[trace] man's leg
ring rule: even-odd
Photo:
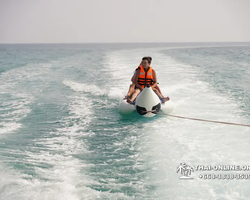
[[[161,98],[162,102],[163,103],[164,103],[169,100],[171,99],[168,97],[165,98],[156,88],[153,88],[154,92],[156,93],[159,98]]]
[[[154,88],[153,89],[153,90],[157,95],[158,96],[161,98],[164,98],[164,96],[160,93],[158,89]]]
[[[124,99],[130,98],[133,93],[135,89],[135,84],[131,84],[129,88],[129,90],[127,94]]]
[[[127,95],[129,97],[132,95],[135,90],[135,84],[131,84],[128,92]]]
[[[127,102],[129,103],[133,103],[133,102],[139,94],[140,93],[140,89],[136,88],[138,89],[135,89],[134,94],[133,92],[132,96],[130,100],[129,97]]]
[[[155,87],[159,92],[162,96],[162,93],[159,86],[157,84]]]

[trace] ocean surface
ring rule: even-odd
[[[250,178],[225,180],[219,179],[204,180],[199,177],[200,171],[194,171],[191,175],[194,180],[180,180],[176,168],[183,162],[191,166],[204,165],[250,165],[250,127],[245,127],[186,120],[161,115],[150,119],[145,119],[137,114],[122,116],[118,111],[119,102],[125,95],[134,71],[143,56],[153,57],[152,66],[157,74],[159,85],[164,95],[170,97],[177,107],[172,114],[181,116],[238,123],[250,124],[250,43],[182,43],[150,44],[0,44],[0,200],[56,200],[119,199],[158,199],[190,200],[195,199],[250,199]],[[236,173],[250,174],[250,170]],[[226,173],[209,171],[206,173]]]

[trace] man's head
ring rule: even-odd
[[[146,68],[150,66],[152,58],[150,57],[143,57],[142,60],[141,65],[144,67],[142,68]]]
[[[150,59],[150,65],[152,61],[152,57],[148,57],[150,56],[147,57]]]

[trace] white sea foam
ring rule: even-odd
[[[89,137],[95,133],[89,130],[89,125],[95,117],[93,111],[94,107],[93,102],[99,100],[88,96],[99,96],[106,95],[112,99],[118,99],[123,97],[127,91],[133,71],[138,65],[142,56],[149,55],[153,57],[152,65],[156,70],[162,91],[176,103],[176,109],[173,114],[185,116],[225,121],[240,122],[247,121],[240,114],[238,104],[228,97],[219,93],[208,83],[204,82],[200,79],[203,75],[198,68],[178,62],[154,50],[141,50],[119,51],[108,53],[103,70],[111,74],[110,81],[107,82],[105,90],[97,86],[77,82],[73,80],[65,79],[62,83],[72,89],[73,95],[67,97],[67,109],[69,114],[60,120],[60,127],[51,132],[51,137],[43,137],[34,140],[35,145],[31,151],[26,151],[23,163],[31,165],[35,172],[33,176],[22,173],[1,164],[0,169],[0,199],[8,200],[23,199],[29,200],[34,199],[70,199],[74,200],[85,199],[193,199],[246,199],[250,198],[248,181],[240,180],[200,180],[197,172],[191,173],[195,180],[189,181],[180,181],[176,169],[181,161],[191,165],[204,164],[249,164],[249,132],[248,128],[185,120],[167,117],[159,117],[151,121],[137,120],[132,124],[119,127],[107,127],[102,130],[110,130],[109,137],[115,137],[124,132],[129,132],[123,140],[118,140],[114,144],[116,152],[127,149],[135,153],[127,157],[136,164],[131,166],[135,173],[130,181],[122,183],[114,177],[103,179],[98,176],[110,172],[108,168],[98,172],[95,177],[90,171],[91,164],[77,157],[89,154],[88,145],[81,137]],[[30,106],[24,103],[11,102],[0,108],[4,110],[7,106],[14,108],[14,113],[1,113],[3,118],[17,116]],[[125,193],[113,192],[123,187],[133,189],[135,197],[129,196]],[[104,186],[103,181],[109,186],[110,191],[102,192],[92,189],[92,185]],[[124,157],[110,158],[109,162],[123,163]],[[116,174],[116,177],[124,177],[129,174]],[[4,89],[11,88],[12,84],[7,84]],[[23,156],[23,152],[14,152]],[[4,126],[8,127],[7,121]],[[102,165],[108,166],[107,162]],[[20,109],[20,113],[16,109]]]
[[[107,92],[105,88],[102,88],[102,89],[95,85],[91,84],[79,83],[74,81],[68,80],[64,80],[63,83],[67,86],[71,88],[73,90],[77,92],[91,93],[91,94],[100,96],[101,95],[105,95]]]
[[[88,153],[84,143],[77,138],[89,133],[83,132],[91,119],[91,103],[82,95],[70,97],[68,106],[69,116],[62,119],[61,123],[62,127],[51,133],[51,137],[47,137],[33,140],[35,144],[42,146],[39,151],[29,151],[25,152],[25,159],[21,160],[23,164],[34,165],[35,175],[31,176],[25,174],[11,169],[1,164],[0,171],[0,199],[8,200],[21,199],[39,199],[43,200],[48,199],[78,199],[82,198],[95,199],[100,193],[87,187],[85,185],[95,182],[84,175],[82,177],[80,171],[84,171],[87,166],[73,155],[80,154]],[[0,133],[9,133],[19,129],[23,126],[19,121],[25,117],[31,110],[29,106],[34,100],[33,96],[25,91],[16,92],[19,83],[23,81],[30,81],[36,80],[39,76],[43,74],[45,69],[35,69],[39,66],[28,66],[11,70],[1,74],[1,89],[5,89],[5,94],[11,93],[11,91],[15,91],[15,94],[11,94],[11,100],[5,101],[1,104],[0,117],[5,120],[0,123]],[[17,150],[13,153],[17,154]]]
[[[14,132],[18,130],[22,127],[20,120],[26,118],[27,114],[31,112],[30,105],[34,100],[34,96],[32,93],[36,89],[33,89],[22,87],[22,84],[39,79],[41,75],[48,71],[49,68],[51,68],[51,64],[39,63],[41,64],[29,64],[22,67],[12,69],[8,71],[4,72],[0,74],[0,88],[1,94],[0,92],[1,97],[0,102],[0,116],[2,127],[0,125],[0,133],[10,133]],[[32,86],[28,84],[29,87]]]
[[[22,124],[21,123],[11,122],[7,123],[9,122],[1,122],[0,125],[0,134],[4,134],[12,132],[16,130],[17,130],[22,127]]]
[[[0,88],[1,92],[6,91],[4,92],[9,92],[9,90],[23,82],[25,82],[35,80],[51,68],[51,64],[49,63],[40,63],[38,64],[29,64],[22,67],[12,69],[8,71],[4,72],[0,74]]]
[[[131,138],[130,142],[135,141],[139,141],[139,147],[135,147],[141,151],[133,157],[139,162],[134,169],[142,169],[147,173],[147,177],[140,187],[151,186],[155,188],[149,195],[157,199],[203,199],[216,197],[226,199],[245,199],[250,197],[248,190],[249,185],[247,181],[241,180],[230,181],[225,183],[225,180],[199,180],[197,171],[193,173],[195,180],[191,181],[180,181],[176,169],[181,162],[185,162],[190,165],[205,164],[246,164],[250,165],[248,161],[250,158],[248,151],[250,141],[249,136],[249,128],[185,120],[167,117],[159,117],[158,119],[143,124],[135,130],[130,130],[132,135],[136,130],[139,139],[134,140]],[[157,73],[159,85],[164,95],[169,96],[176,104],[176,109],[173,114],[183,116],[239,123],[245,123],[249,121],[239,114],[240,109],[237,103],[229,97],[219,93],[208,83],[201,80],[204,75],[197,67],[178,62],[167,56],[156,51],[148,54],[147,50],[138,52],[136,51],[130,52],[116,52],[107,59],[110,64],[109,68],[114,77],[122,77],[124,78],[115,80],[115,85],[110,85],[110,87],[120,88],[125,94],[129,85],[129,80],[141,57],[145,55],[149,55],[153,57],[153,61],[152,65]],[[122,69],[117,69],[118,63],[122,63]],[[128,55],[134,54],[132,58]],[[117,91],[117,96],[121,93]]]
[[[1,118],[0,127],[0,134],[12,133],[12,132],[16,131],[22,127],[22,125],[19,121],[27,116],[27,114],[31,112],[31,110],[29,106],[32,101],[33,101],[33,97],[30,95],[26,95],[18,93],[14,94],[12,94],[11,97],[13,100],[6,101],[2,103],[0,101],[0,120]]]
[[[44,150],[37,152],[30,151],[26,153],[27,159],[24,161],[35,166],[36,176],[28,178],[24,175],[11,170],[1,169],[8,172],[3,172],[2,182],[0,182],[0,188],[6,188],[1,192],[1,198],[6,200],[11,199],[46,199],[50,200],[55,199],[70,199],[74,200],[82,198],[87,199],[96,199],[100,193],[85,186],[94,183],[83,171],[89,166],[73,156],[76,154],[84,154],[88,152],[82,140],[78,140],[78,138],[86,134],[84,131],[86,127],[91,120],[91,105],[84,96],[72,96],[69,105],[69,116],[62,119],[61,123],[63,128],[58,128],[56,132],[51,132],[52,137],[41,138],[34,141],[37,145],[42,145]],[[78,118],[78,122],[74,121]]]
[[[250,193],[246,191],[249,184],[239,187],[239,180],[229,182],[225,185],[224,180],[216,180],[208,181],[198,179],[199,172],[194,172],[195,180],[191,181],[183,182],[178,179],[179,175],[175,172],[180,162],[185,162],[191,165],[210,164],[250,164],[248,161],[250,157],[247,151],[250,140],[248,136],[250,131],[246,128],[226,125],[184,120],[169,117],[159,119],[155,122],[145,124],[143,129],[145,133],[141,140],[142,150],[142,157],[149,162],[149,171],[151,182],[157,186],[156,194],[160,198],[166,195],[169,199],[208,198],[218,197],[226,199],[231,199],[249,197]],[[158,55],[154,62],[155,68],[158,73],[158,78],[162,84],[160,85],[164,94],[169,95],[172,100],[177,104],[176,109],[172,114],[177,115],[206,119],[239,123],[243,123],[247,120],[234,113],[240,110],[238,106],[233,100],[226,96],[217,92],[207,83],[199,80],[203,75],[195,66],[191,66],[177,62],[163,55]],[[164,68],[156,66],[164,66]]]
[[[0,177],[1,175],[0,184],[1,187],[0,192],[0,200],[21,200],[19,199],[32,200],[34,199],[39,200],[52,200],[56,199],[65,200],[72,200],[87,199],[92,200],[100,198],[124,199],[128,199],[124,194],[120,193],[115,194],[111,194],[108,192],[100,192],[83,186],[87,184],[92,184],[94,183],[89,181],[82,178],[80,183],[76,186],[76,179],[80,179],[76,175],[75,179],[68,179],[69,175],[75,174],[78,169],[77,166],[81,163],[69,162],[65,161],[65,165],[60,168],[51,172],[51,178],[56,179],[53,181],[42,181],[28,175],[21,174],[11,169],[6,166],[0,166]],[[45,169],[44,173],[48,173]],[[75,164],[76,166],[72,165]]]

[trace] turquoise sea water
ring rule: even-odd
[[[173,114],[177,115],[230,122],[250,124],[250,43],[216,44],[202,44],[40,44],[0,45],[0,200],[65,199],[69,200],[92,199],[250,199],[250,180],[203,180],[198,177],[201,172],[192,173],[194,180],[180,180],[176,170],[181,161],[193,166],[198,165],[250,165],[250,128],[185,120],[161,116],[150,119],[143,118],[136,114],[129,116],[121,116],[118,111],[119,101],[125,96],[134,70],[144,55],[153,57],[152,66],[156,71],[162,92],[177,104]],[[239,173],[250,174],[250,170]]]

